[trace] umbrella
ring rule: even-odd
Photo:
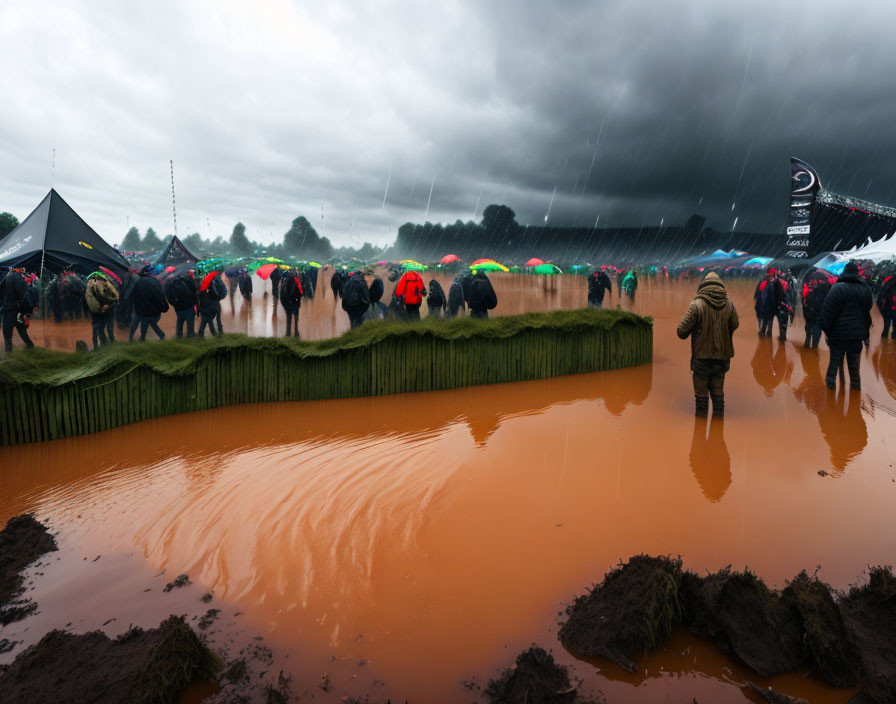
[[[257,275],[264,280],[268,279],[274,269],[278,268],[278,264],[274,263],[269,263],[258,267],[256,270]]]
[[[474,272],[479,271],[498,271],[509,272],[509,269],[499,263],[492,261],[485,261],[478,265],[474,265],[469,268]]]
[[[388,265],[388,261],[382,260],[378,261],[375,263],[379,266],[386,266]]]
[[[743,265],[745,267],[765,267],[773,259],[765,257],[757,256],[744,262]]]
[[[316,262],[312,261],[308,262],[308,266],[318,269],[322,269],[322,265]]]
[[[427,269],[426,265],[416,261],[412,260],[404,260],[400,263],[406,270],[419,271],[424,271]]]
[[[535,274],[546,275],[554,275],[563,272],[560,268],[552,264],[546,263],[534,267],[533,271]]]
[[[482,258],[484,259],[479,259],[473,262],[471,266],[475,266],[487,263],[496,263],[495,260],[487,258]]]
[[[441,259],[441,263],[445,264],[449,264],[454,262],[459,261],[459,257],[453,254],[448,254]]]
[[[165,268],[165,272],[170,273],[175,271],[176,267],[171,265],[170,265]]]
[[[213,280],[218,274],[219,272],[215,271],[211,271],[204,277],[201,283],[200,287],[200,291],[205,291],[209,286]]]
[[[543,260],[539,258],[533,257],[526,262],[526,266],[533,267],[537,267],[537,266],[545,264]]]
[[[102,272],[111,277],[120,285],[122,284],[121,278],[115,273],[111,270],[103,266],[98,267]]]

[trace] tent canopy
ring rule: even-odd
[[[47,195],[19,226],[7,235],[0,243],[0,266],[20,266],[30,271],[38,272],[42,264],[46,268],[57,272],[70,267],[83,273],[91,273],[101,265],[116,271],[127,271],[128,262],[88,225],[55,190],[51,189]]]
[[[167,264],[195,263],[201,260],[191,252],[177,236],[172,236],[169,242],[162,250],[152,261],[153,267],[162,264],[169,265]]]

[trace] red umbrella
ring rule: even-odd
[[[544,261],[538,258],[532,257],[534,258],[532,258],[526,262],[526,266],[528,266],[532,267],[541,265],[545,263]]]
[[[111,270],[103,266],[100,266],[99,269],[104,273],[111,277],[120,285],[122,284],[121,278],[115,273]]]
[[[448,254],[441,259],[441,263],[448,264],[459,260],[459,257],[453,254]]]
[[[278,268],[279,265],[275,263],[269,263],[271,264],[266,264],[259,267],[256,272],[258,276],[264,280],[267,280],[270,276],[274,269]]]
[[[213,280],[218,274],[220,272],[212,271],[205,276],[202,281],[200,287],[200,291],[205,292]]]
[[[173,266],[170,265],[166,267],[165,271],[168,273],[174,272],[176,268],[177,267]]]

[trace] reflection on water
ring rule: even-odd
[[[724,421],[720,418],[714,418],[709,422],[704,418],[695,418],[694,430],[689,458],[692,470],[705,497],[712,502],[718,502],[724,495],[731,483],[731,460],[724,438]],[[707,435],[707,424],[710,430]]]
[[[779,341],[775,350],[772,337],[760,337],[757,342],[754,354],[751,363],[755,380],[765,391],[766,396],[771,397],[778,386],[787,379],[793,370],[793,363],[787,359],[787,343]]]
[[[884,383],[886,389],[892,398],[896,400],[896,343],[892,342],[888,344],[883,340],[878,348],[876,348],[872,354],[873,366],[876,378]]]
[[[714,678],[663,675],[640,683],[614,679],[609,670],[577,662],[557,646],[555,625],[562,606],[621,559],[640,552],[683,555],[687,567],[698,570],[747,565],[777,586],[800,570],[822,565],[821,577],[842,589],[868,565],[892,560],[896,532],[888,441],[893,417],[875,410],[893,403],[885,380],[894,378],[891,351],[879,348],[863,358],[863,394],[825,394],[817,351],[792,351],[772,340],[755,340],[755,329],[738,329],[726,391],[725,422],[694,420],[688,346],[674,332],[696,284],[647,279],[640,287],[636,307],[655,316],[655,364],[612,372],[433,393],[301,403],[248,405],[152,420],[95,435],[0,450],[0,520],[29,509],[53,524],[70,545],[52,579],[35,581],[42,614],[3,631],[3,637],[32,642],[47,628],[73,622],[96,628],[114,616],[125,625],[143,614],[193,608],[144,584],[142,575],[189,573],[199,591],[213,591],[216,608],[242,612],[238,622],[250,634],[263,634],[280,659],[271,667],[291,670],[305,687],[330,671],[335,687],[331,694],[315,691],[316,702],[364,695],[378,678],[381,699],[453,703],[469,701],[459,679],[486,680],[534,640],[549,648],[610,701],[744,701],[739,691],[720,682],[723,667],[704,657],[690,664]],[[548,306],[585,294],[564,278],[554,291],[522,278],[507,280],[506,305]],[[843,702],[847,697],[805,681],[784,690],[822,702]],[[749,310],[753,287],[748,283],[729,287],[740,310]],[[653,674],[674,668],[669,656],[642,663]],[[843,469],[851,467],[836,483],[819,478],[818,468]],[[819,516],[824,516],[824,531],[838,540],[819,540]],[[320,301],[335,316],[333,300]],[[78,592],[66,592],[75,575]]]

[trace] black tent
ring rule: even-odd
[[[97,266],[102,265],[114,270],[125,271],[128,267],[127,261],[88,225],[55,190],[51,189],[47,195],[23,222],[0,242],[0,266],[19,266],[36,273],[43,267],[56,271],[71,268],[86,274],[96,270]]]
[[[194,263],[200,261],[199,258],[192,254],[189,250],[177,236],[172,236],[169,242],[162,250],[152,261],[153,267],[160,264],[175,265],[186,263]]]

